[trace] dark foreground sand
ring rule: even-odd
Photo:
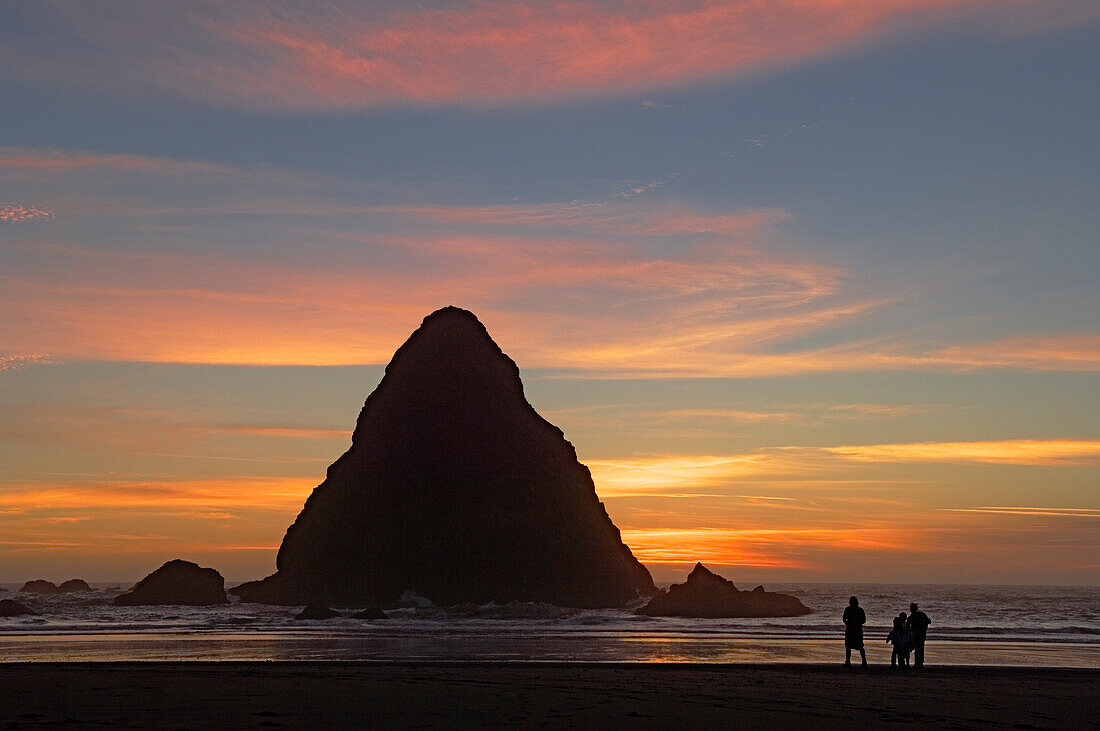
[[[877,727],[887,725],[947,728],[1100,728],[1100,670],[933,668],[901,674],[879,666],[866,671],[829,666],[510,664],[236,663],[175,662],[171,663],[116,663],[0,664],[0,728],[123,726],[171,728],[251,727],[492,726],[500,725],[803,728]]]

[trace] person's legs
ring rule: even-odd
[[[846,646],[846,653],[845,666],[850,666],[851,662],[851,648]]]
[[[898,667],[900,663],[899,664],[900,654],[896,648],[892,650],[891,659],[891,667],[894,668]]]
[[[864,648],[862,645],[859,650],[863,667],[867,667],[867,661]]]
[[[914,666],[918,668],[923,667],[924,655],[924,639],[914,641]]]

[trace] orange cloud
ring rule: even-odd
[[[992,507],[962,508],[946,508],[940,509],[946,512],[983,514],[988,515],[1002,515],[1026,517],[1049,517],[1092,518],[1100,518],[1100,509],[1044,507],[1028,507],[994,506]]]
[[[55,358],[210,363],[331,365],[385,362],[425,314],[447,303],[474,309],[505,349],[525,367],[561,368],[601,378],[748,377],[836,371],[1013,368],[1033,370],[1100,370],[1100,341],[1095,334],[1036,337],[951,346],[899,344],[896,338],[791,349],[790,341],[868,317],[889,301],[850,294],[848,270],[799,254],[785,245],[778,226],[790,216],[782,210],[703,211],[682,205],[630,201],[473,207],[344,205],[326,200],[345,185],[332,179],[135,156],[0,148],[0,176],[11,185],[54,186],[67,211],[96,215],[186,213],[189,217],[240,212],[362,217],[363,229],[389,233],[359,234],[314,225],[299,231],[323,256],[261,259],[232,251],[190,253],[192,246],[146,251],[104,250],[73,242],[15,242],[21,253],[0,277],[0,303],[8,320],[0,346],[8,353],[43,353]],[[133,191],[147,189],[145,176],[159,176],[194,193],[185,209],[133,197]],[[182,230],[151,224],[158,236]],[[27,264],[47,256],[50,266]]]
[[[1043,466],[1100,464],[1100,440],[1032,440],[1022,439],[1017,440],[962,442],[937,442],[829,447],[823,450],[850,460],[865,462],[975,462],[993,464]]]
[[[135,508],[170,511],[185,508],[212,510],[231,508],[263,509],[297,511],[320,480],[315,478],[251,476],[232,476],[204,479],[164,480],[137,480],[105,479],[57,482],[26,482],[0,486],[0,511],[8,509],[24,512],[35,510],[63,510],[105,508],[119,510]]]
[[[1005,340],[945,348],[931,355],[929,360],[939,360],[956,367],[983,368],[1019,368],[1037,370],[1100,371],[1100,335],[1088,333],[1072,334],[1010,338]]]
[[[717,528],[627,528],[622,530],[623,539],[641,561],[648,563],[687,563],[699,561],[724,565],[739,565],[749,567],[794,568],[804,569],[815,568],[813,564],[795,556],[801,548],[825,549],[833,555],[850,551],[871,552],[902,551],[937,551],[942,549],[930,547],[925,529],[903,533],[894,527],[856,528],[829,528],[781,527],[776,528],[723,529]]]
[[[32,365],[40,365],[57,363],[57,360],[40,355],[32,354],[18,354],[14,355],[0,355],[0,372],[17,370]]]
[[[776,466],[767,455],[759,454],[724,456],[659,456],[613,460],[587,460],[586,464],[590,469],[599,494],[603,498],[648,495],[658,493],[681,494],[690,497],[698,497],[697,490],[717,487],[745,477],[775,471]]]

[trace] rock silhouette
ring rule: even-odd
[[[112,603],[119,606],[154,605],[182,605],[203,606],[229,603],[224,588],[224,578],[214,569],[201,567],[191,562],[176,559],[167,562],[136,584],[131,592],[116,597]]]
[[[388,616],[379,607],[370,607],[361,611],[353,613],[349,616],[354,619],[373,620],[388,619]]]
[[[38,613],[26,606],[12,600],[4,599],[0,601],[0,617],[9,617],[25,615],[38,615]]]
[[[19,593],[29,593],[52,594],[58,593],[59,587],[52,582],[42,579],[26,581],[21,588]]]
[[[649,616],[671,616],[711,618],[789,617],[810,614],[811,610],[795,597],[783,594],[766,592],[761,585],[752,591],[739,591],[732,582],[706,569],[701,563],[697,563],[685,583],[672,586],[654,596],[648,604],[637,610],[637,614]]]
[[[336,611],[322,605],[307,605],[300,613],[295,616],[295,620],[325,620],[344,616]]]
[[[595,492],[590,474],[560,430],[539,416],[525,398],[516,364],[502,352],[473,313],[449,306],[431,314],[394,355],[378,388],[369,396],[357,420],[350,449],[329,468],[326,480],[313,492],[281,543],[275,575],[231,589],[244,600],[287,605],[313,602],[349,606],[390,606],[408,589],[441,604],[531,601],[578,607],[614,607],[653,591],[652,578],[624,543]]]
[[[90,592],[94,590],[82,579],[71,579],[63,582],[57,588],[58,593]]]

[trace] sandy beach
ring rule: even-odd
[[[1100,686],[1100,672],[1083,670],[935,667],[903,674],[878,665],[866,671],[835,666],[690,665],[493,663],[485,664],[265,663],[13,663],[0,665],[0,716],[10,730],[63,724],[186,728],[233,727],[385,727],[501,725],[702,727],[720,725],[753,728],[799,727],[830,728],[897,725],[950,728],[1100,728],[1094,701]]]

